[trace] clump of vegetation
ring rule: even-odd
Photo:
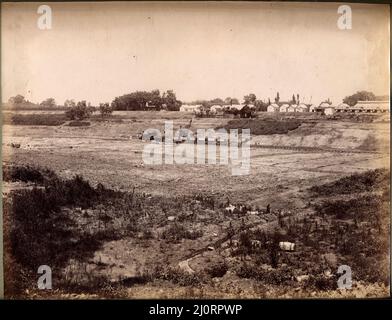
[[[190,274],[177,268],[171,267],[165,267],[160,265],[155,268],[151,274],[147,275],[148,279],[151,281],[155,279],[165,280],[181,286],[189,286],[196,287],[202,284],[207,282],[208,280],[205,274],[197,273]]]
[[[79,176],[69,180],[62,180],[50,170],[42,170],[30,167],[8,168],[4,178],[13,180],[32,181],[41,185],[31,189],[13,190],[4,201],[5,233],[4,239],[6,256],[14,261],[13,266],[19,268],[18,272],[26,275],[27,280],[22,280],[28,284],[29,277],[35,277],[38,266],[49,262],[52,268],[61,268],[72,256],[82,261],[89,258],[91,254],[99,248],[103,241],[112,240],[117,236],[113,233],[100,231],[90,234],[78,229],[68,211],[64,211],[63,207],[80,207],[84,208],[91,207],[99,203],[121,198],[121,193],[106,189],[101,184],[94,188],[89,183]],[[15,286],[6,290],[17,290],[22,285],[12,282]]]
[[[251,135],[263,135],[282,134],[286,134],[290,131],[297,129],[301,123],[297,120],[292,119],[284,120],[278,120],[270,119],[266,120],[262,119],[235,119],[231,120],[224,126],[216,128],[217,129],[223,128],[227,130],[234,129],[250,129]]]
[[[310,191],[315,194],[323,196],[337,195],[340,194],[349,194],[357,192],[367,192],[379,190],[384,188],[388,186],[390,180],[389,170],[385,169],[377,169],[373,170],[369,170],[363,173],[356,173],[333,182],[317,186],[310,187]]]
[[[344,200],[325,200],[320,204],[316,204],[315,207],[318,213],[322,215],[332,215],[338,219],[349,219],[354,218],[363,220],[367,216],[373,216],[378,215],[380,211],[382,200],[382,196],[372,195],[364,195],[366,196],[361,196],[354,199]]]
[[[3,119],[3,124],[12,125],[18,125],[41,126],[58,126],[64,124],[66,121],[66,117],[61,114],[12,114],[10,115],[4,114]]]
[[[164,239],[168,241],[169,242],[177,242],[183,239],[189,239],[194,240],[202,236],[203,232],[200,230],[189,230],[183,226],[184,225],[178,223],[174,223],[165,230],[162,234],[162,239]]]
[[[65,110],[65,115],[68,119],[73,120],[83,120],[90,117],[95,110],[95,108],[87,104],[85,100],[79,102],[74,106],[70,107],[66,112]]]
[[[110,116],[113,112],[113,107],[108,104],[110,103],[100,103],[99,106],[99,111],[101,115],[102,118]]]
[[[212,264],[212,265],[207,267],[205,271],[206,271],[207,274],[213,278],[216,277],[222,277],[225,275],[229,268],[226,262],[222,261]]]
[[[337,289],[337,278],[336,276],[330,277],[326,277],[321,274],[323,273],[316,275],[310,275],[308,279],[305,281],[304,286],[305,288],[313,290],[318,290],[322,291],[335,290]]]
[[[291,285],[295,282],[293,270],[287,267],[283,267],[276,269],[264,269],[260,267],[253,264],[247,263],[244,262],[237,271],[237,275],[242,278],[253,279],[261,282],[265,284],[280,285]]]
[[[51,170],[47,169],[39,169],[35,167],[27,165],[28,166],[3,166],[3,181],[10,181],[14,182],[18,181],[27,182],[43,183],[45,179],[49,179],[54,177],[55,173]]]
[[[87,121],[81,121],[78,120],[74,121],[70,121],[68,124],[68,126],[75,127],[83,127],[90,126],[91,123]]]

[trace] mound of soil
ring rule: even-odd
[[[283,120],[278,120],[270,119],[266,120],[262,119],[235,119],[230,121],[225,125],[215,129],[223,128],[227,130],[234,129],[250,129],[250,133],[253,135],[263,135],[282,134],[286,134],[290,131],[298,128],[302,124],[298,121],[293,119]]]

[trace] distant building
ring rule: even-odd
[[[336,112],[343,113],[343,112],[348,113],[383,113],[388,112],[390,111],[389,102],[390,101],[358,101],[356,105],[352,106],[347,105],[349,104],[343,103],[340,104],[335,108]]]
[[[309,110],[308,106],[302,103],[301,104],[300,103],[296,109],[296,112],[308,112]]]
[[[335,107],[331,105],[332,104],[326,102],[322,102],[318,107],[314,108],[314,111],[325,115],[331,115],[335,113]]]
[[[324,109],[323,114],[328,115],[333,115],[335,112],[335,108],[333,106],[329,106],[325,108]]]
[[[234,109],[241,110],[243,107],[243,105],[239,104],[232,104],[234,105],[230,105],[230,109]]]
[[[288,107],[289,109],[289,104],[282,104],[279,109],[279,112],[287,112]]]
[[[339,105],[335,107],[336,112],[351,112],[350,107],[349,105],[345,103],[343,103],[339,104]]]
[[[331,104],[327,102],[322,102],[321,104],[320,102],[319,108],[326,108],[331,106]]]
[[[145,110],[158,110],[160,109],[157,105],[153,104],[150,100],[149,102],[146,102],[145,106]]]
[[[316,106],[313,104],[309,106],[309,112],[316,112]]]
[[[377,113],[385,113],[390,111],[389,101],[358,101],[356,105],[352,107],[349,108],[352,112],[356,112]]]
[[[280,109],[278,105],[276,104],[272,104],[267,107],[267,112],[279,112],[279,108]]]
[[[217,113],[218,112],[223,111],[224,107],[220,105],[213,105],[212,107],[211,105],[210,111],[213,112]]]
[[[195,112],[200,110],[201,106],[202,105],[189,105],[183,104],[180,108],[180,112],[191,112],[189,113]]]
[[[289,106],[287,110],[287,112],[296,112],[297,110],[297,108],[298,106],[294,104],[293,104]]]

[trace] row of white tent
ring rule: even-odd
[[[267,107],[267,112],[320,112],[324,114],[329,115],[333,114],[336,112],[345,112],[354,113],[361,112],[372,113],[389,112],[389,101],[358,101],[356,105],[352,106],[345,103],[342,103],[336,106],[334,106],[326,102],[321,103],[319,106],[313,105],[304,105],[306,104],[292,105],[284,104],[280,106],[276,104],[272,104]]]
[[[293,104],[291,105],[287,104],[283,104],[280,106],[277,104],[272,104],[267,107],[267,112],[321,112],[325,114],[333,114],[334,112],[334,107],[329,104],[325,102],[317,106],[313,104],[312,105],[300,104]]]
[[[327,115],[330,115],[336,112],[389,112],[389,101],[358,101],[357,105],[351,106],[345,103],[334,106],[326,102],[320,103],[318,106],[313,104],[307,105],[303,103],[297,104],[285,104],[279,105],[275,103],[271,104],[267,107],[267,112],[320,112]],[[235,109],[240,110],[247,104],[239,104],[235,105],[214,105],[209,109],[213,113],[230,109]],[[186,112],[197,112],[202,109],[202,105],[182,105],[179,111]],[[251,108],[255,108],[253,104],[246,105]]]
[[[211,106],[210,111],[212,112],[216,112],[225,110],[234,109],[240,110],[247,104],[235,104],[231,105],[215,105]],[[184,104],[180,107],[180,111],[183,112],[194,112],[199,111],[202,109],[202,105],[190,105]],[[253,104],[250,104],[246,105],[252,108],[255,106]]]

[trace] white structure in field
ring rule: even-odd
[[[389,101],[358,101],[356,105],[352,107],[350,107],[351,112],[357,112],[376,113],[385,113],[390,111]]]
[[[296,112],[298,106],[294,104],[293,104],[288,107],[287,112]]]
[[[296,109],[296,112],[308,112],[309,110],[308,106],[302,103],[301,104],[300,103]]]
[[[267,112],[279,112],[279,106],[276,104],[272,104],[267,107]]]
[[[345,103],[342,103],[340,104],[336,107],[335,108],[336,112],[350,112],[350,107],[349,105]]]
[[[224,107],[220,105],[213,105],[212,107],[211,105],[210,112],[214,112],[215,113],[223,111]]]
[[[288,107],[289,109],[289,104],[282,104],[279,109],[279,112],[287,112]]]
[[[335,108],[333,106],[329,106],[325,108],[324,107],[324,112],[322,112],[326,115],[333,115],[335,112]]]
[[[319,108],[326,108],[331,106],[332,105],[326,102],[322,102],[321,104],[320,102]]]
[[[232,104],[234,105],[230,105],[230,109],[234,109],[241,110],[243,107],[243,105],[239,104]]]
[[[190,113],[200,110],[201,106],[202,105],[189,105],[185,104],[181,106],[179,111],[182,112],[190,112]]]

